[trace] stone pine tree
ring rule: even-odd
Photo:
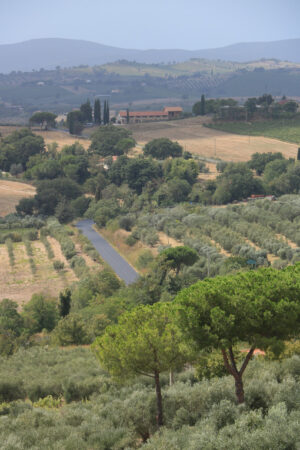
[[[178,323],[189,344],[199,350],[208,349],[218,349],[223,357],[224,365],[229,374],[234,377],[237,402],[244,403],[244,394],[243,375],[253,355],[256,348],[264,350],[272,350],[275,355],[279,355],[284,348],[284,341],[292,339],[299,335],[300,329],[300,264],[280,271],[269,267],[225,277],[217,277],[213,279],[206,279],[180,292],[175,300],[177,311]],[[246,347],[245,357],[239,368],[234,348],[241,343]]]
[[[156,418],[158,427],[164,425],[163,412],[163,404],[160,379],[160,373],[181,368],[188,358],[188,352],[182,341],[182,337],[172,317],[170,303],[157,303],[152,306],[142,306],[124,314],[119,319],[118,324],[107,328],[104,335],[96,339],[93,348],[103,367],[107,369],[112,376],[121,381],[126,382],[130,378],[140,375],[148,376],[154,379],[156,392],[157,414]]]
[[[201,99],[200,110],[200,115],[205,115],[206,113],[206,104],[205,97],[202,93]]]
[[[99,99],[96,99],[94,103],[94,123],[98,125],[102,124],[101,123],[101,104]]]

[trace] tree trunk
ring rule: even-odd
[[[222,349],[224,364],[229,373],[234,377],[235,383],[235,388],[238,404],[244,403],[244,392],[242,376],[254,352],[255,347],[253,347],[249,350],[240,370],[238,370],[236,365],[235,358],[232,347],[228,348],[229,359],[225,349]],[[230,363],[229,361],[230,358]]]
[[[244,403],[244,396],[243,381],[241,376],[237,376],[236,378],[235,376],[235,389],[238,402],[240,404]]]
[[[172,386],[174,383],[174,373],[171,369],[169,373],[169,386]]]
[[[155,372],[155,383],[156,391],[157,411],[157,423],[158,427],[164,426],[163,425],[163,412],[162,401],[161,388],[160,384],[159,373],[157,372]]]

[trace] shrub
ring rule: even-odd
[[[64,262],[59,260],[55,260],[54,262],[53,260],[53,267],[56,271],[60,271],[64,269]]]
[[[72,345],[80,345],[89,343],[89,340],[87,331],[86,326],[82,319],[77,314],[73,314],[67,316],[60,320],[54,332],[54,339],[58,344],[63,346]]]
[[[137,261],[137,264],[138,268],[145,268],[147,267],[153,262],[154,258],[154,257],[150,250],[145,250],[139,257]]]
[[[5,402],[10,402],[14,400],[23,399],[25,399],[26,395],[26,393],[23,386],[23,382],[19,379],[19,380],[15,379],[9,380],[5,379],[7,380],[0,380],[0,403]]]
[[[45,247],[47,253],[48,259],[53,259],[55,255],[54,254],[53,250],[50,243],[47,238],[47,236],[43,236],[42,238],[41,236],[41,241]]]
[[[126,238],[125,243],[130,246],[134,246],[138,240],[133,234],[131,234]]]
[[[13,267],[15,263],[14,253],[12,241],[11,239],[7,239],[5,242],[8,251],[9,257],[9,259],[11,267]]]

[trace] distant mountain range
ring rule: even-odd
[[[53,69],[58,66],[63,67],[70,67],[82,65],[100,65],[121,60],[135,61],[141,63],[161,63],[182,62],[193,58],[218,59],[226,61],[244,62],[255,61],[263,58],[285,60],[300,63],[300,39],[294,39],[269,42],[240,43],[220,48],[189,51],[177,49],[163,50],[140,50],[116,48],[92,42],[70,39],[49,38],[45,39],[36,39],[14,44],[0,45],[0,73],[8,73],[12,71],[29,71],[43,69]]]

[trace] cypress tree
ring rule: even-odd
[[[101,125],[101,107],[100,100],[98,99],[96,99],[94,103],[94,123],[99,125],[100,123]]]
[[[109,103],[107,100],[107,124],[109,124],[110,120],[110,114],[109,107]]]
[[[206,113],[206,106],[205,101],[205,97],[202,93],[201,99],[200,114],[201,115],[205,115]]]
[[[59,304],[59,313],[61,317],[65,317],[69,314],[71,305],[71,293],[70,289],[66,289],[66,290],[60,293],[59,298],[60,303]]]
[[[126,118],[127,124],[129,124],[130,118],[129,111],[128,107],[126,113]]]
[[[300,161],[300,148],[298,148],[297,156],[297,160]]]
[[[104,100],[103,113],[103,124],[106,125],[106,100]]]

